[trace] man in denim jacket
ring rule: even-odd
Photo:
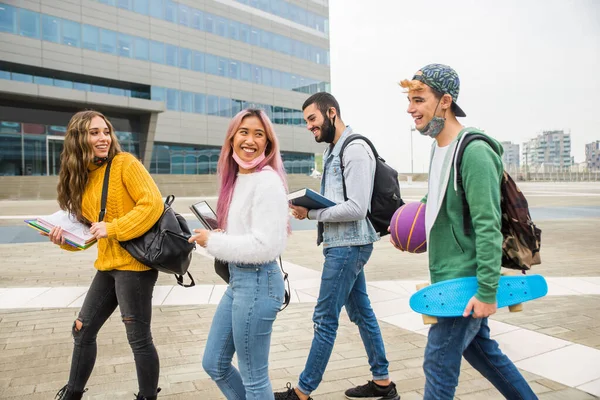
[[[308,130],[312,132],[317,142],[325,142],[329,144],[323,155],[324,167],[320,193],[337,204],[325,209],[308,210],[302,207],[291,206],[295,218],[319,221],[317,245],[323,243],[324,261],[319,295],[313,316],[314,336],[307,362],[296,389],[288,385],[288,391],[275,394],[275,399],[306,400],[320,383],[330,357],[336,337],[341,309],[345,307],[351,321],[357,324],[367,353],[373,379],[365,385],[346,390],[347,399],[363,399],[370,398],[400,400],[395,385],[389,378],[388,367],[382,335],[368,296],[364,268],[373,250],[373,242],[379,240],[379,236],[366,216],[371,201],[376,163],[371,149],[364,140],[355,140],[346,147],[343,156],[344,171],[342,176],[339,153],[344,143],[354,131],[343,123],[338,102],[331,94],[323,92],[309,97],[302,107]],[[347,200],[343,196],[343,180],[346,184]]]

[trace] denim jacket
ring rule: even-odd
[[[323,243],[324,247],[358,246],[372,243],[380,239],[367,217],[359,220],[343,222],[319,222],[319,233],[317,241],[317,245]],[[323,156],[324,162],[324,170],[321,183],[321,194],[338,204],[345,202],[343,190],[343,177],[340,166],[341,162],[339,155],[343,143],[353,132],[349,125],[333,148],[328,147]],[[374,177],[374,174],[371,180],[371,188]],[[350,183],[346,180],[346,187]]]

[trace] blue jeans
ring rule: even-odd
[[[208,337],[202,363],[204,369],[215,382],[228,400],[265,400],[274,398],[272,387],[268,375],[268,364],[272,327],[284,298],[284,283],[282,274],[277,263],[273,261],[262,265],[253,265],[229,264],[230,283],[217,308]],[[237,352],[239,371],[232,365],[232,357]]]
[[[325,263],[323,267],[319,297],[313,314],[314,330],[314,336],[306,365],[299,378],[298,389],[307,395],[316,390],[321,381],[333,349],[339,323],[339,315],[344,305],[351,321],[358,325],[359,331],[366,351],[374,380],[383,380],[389,378],[388,369],[389,364],[386,358],[384,345],[379,325],[368,298],[364,268],[373,250],[373,244],[368,245],[324,248]]]
[[[507,399],[538,399],[510,359],[502,353],[496,341],[490,338],[490,331],[487,318],[482,319],[458,317],[456,318],[438,318],[438,323],[431,326],[425,351],[424,370],[426,379],[424,400],[436,400],[453,399],[458,381],[462,356],[478,371],[495,386],[498,391]]]

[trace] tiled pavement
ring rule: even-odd
[[[594,289],[599,285],[600,270],[594,250],[600,237],[597,217],[567,219],[571,210],[575,216],[600,207],[600,184],[527,184],[522,186],[535,212],[536,206],[545,219],[535,219],[543,230],[543,263],[535,271],[548,277],[551,290],[548,297],[526,304],[524,312],[513,314],[502,310],[494,316],[492,331],[505,351],[510,354],[540,397],[546,399],[591,399],[600,394],[600,325],[596,317],[600,309],[600,296]],[[27,399],[49,399],[67,381],[72,343],[70,330],[77,311],[76,302],[70,307],[44,308],[61,297],[75,297],[86,290],[94,271],[91,267],[95,254],[93,250],[77,254],[65,253],[47,243],[0,244],[0,398]],[[370,291],[382,327],[392,374],[404,399],[421,399],[424,380],[421,367],[425,342],[424,328],[417,316],[409,314],[399,288],[412,288],[413,281],[427,280],[426,256],[399,253],[384,240],[378,243],[366,271],[371,287]],[[161,359],[161,384],[165,399],[222,399],[220,393],[201,368],[202,353],[221,286],[207,258],[196,254],[192,271],[198,283],[212,289],[208,295],[199,295],[194,305],[158,305],[154,309],[153,334]],[[270,368],[274,388],[282,388],[287,381],[295,382],[304,365],[312,337],[311,313],[314,306],[315,284],[322,261],[320,250],[314,247],[314,231],[298,231],[291,237],[284,260],[300,267],[289,271],[297,296],[294,303],[279,315],[274,328]],[[115,313],[99,334],[98,359],[89,386],[89,399],[131,399],[136,388],[134,363],[119,316]],[[342,399],[344,389],[370,379],[368,367],[357,329],[344,314],[332,357],[323,381],[314,399]],[[489,383],[465,363],[456,397],[462,399],[496,399],[501,397]],[[16,296],[4,297],[8,289],[29,288],[47,293],[31,298],[26,308],[7,308],[19,301]],[[32,202],[0,202],[0,216],[28,214]],[[171,298],[172,278],[161,274],[154,300]],[[417,187],[402,190],[404,196],[417,200],[424,190]],[[0,220],[4,228],[19,225],[17,218]],[[36,207],[53,210],[53,202],[37,202]],[[173,297],[168,304],[186,302],[184,291],[181,298]]]

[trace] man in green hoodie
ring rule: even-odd
[[[502,248],[500,186],[503,170],[501,158],[502,147],[497,141],[493,147],[481,140],[472,141],[464,151],[460,172],[472,223],[472,234],[465,234],[463,224],[463,206],[458,186],[454,154],[462,139],[469,133],[483,133],[475,128],[464,128],[456,118],[467,116],[457,104],[460,83],[457,73],[450,67],[440,64],[430,64],[418,71],[411,80],[403,80],[400,85],[408,91],[409,106],[407,111],[413,118],[417,129],[422,134],[435,139],[432,149],[429,173],[428,194],[423,200],[427,205],[425,218],[431,282],[435,283],[455,278],[477,276],[478,291],[470,300],[461,318],[438,318],[438,323],[431,326],[425,351],[424,370],[426,379],[424,400],[453,399],[458,381],[462,356],[485,377],[508,399],[533,399],[537,398],[523,377],[508,357],[502,353],[496,341],[491,339],[487,318],[496,312],[496,295],[501,269]]]

